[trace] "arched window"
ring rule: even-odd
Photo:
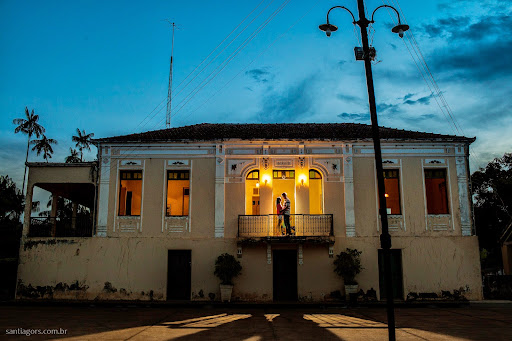
[[[249,172],[246,178],[246,179],[251,180],[259,180],[259,170],[254,170],[250,172]]]
[[[323,214],[323,194],[322,181],[322,177],[321,173],[313,169],[309,169],[309,202],[310,214]]]
[[[245,214],[250,215],[260,215],[260,205],[259,182],[259,170],[253,170],[248,173],[246,177],[245,185],[245,189],[246,205]]]

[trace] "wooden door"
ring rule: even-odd
[[[167,300],[190,300],[191,292],[191,250],[169,250],[168,253]]]
[[[298,296],[297,281],[297,250],[274,250],[273,255],[273,297],[274,301],[297,301]]]

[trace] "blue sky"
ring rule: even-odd
[[[358,45],[359,34],[352,25],[350,16],[342,10],[331,11],[330,21],[340,29],[328,39],[318,28],[330,6],[343,5],[357,12],[356,1],[305,0],[203,1],[18,1],[2,0],[0,6],[0,174],[7,174],[21,185],[27,137],[14,133],[13,118],[22,117],[25,106],[39,114],[47,136],[59,141],[52,160],[62,162],[72,146],[71,137],[79,128],[103,137],[164,128],[171,39],[170,26],[163,19],[174,21],[180,26],[175,35],[174,70],[173,126],[201,123],[332,122],[369,123],[368,107],[363,63],[354,60],[353,47]],[[373,68],[380,124],[388,127],[478,137],[473,145],[471,162],[473,170],[511,150],[512,65],[509,61],[512,50],[512,6],[509,1],[496,0],[486,1],[455,0],[449,1],[365,1],[369,11],[385,3],[399,7],[415,38],[408,33],[403,40],[390,32],[395,15],[384,8],[377,12],[370,34],[378,55]],[[461,130],[457,130],[447,116],[446,103]],[[43,161],[31,151],[29,161]],[[423,58],[429,67],[417,70]],[[96,156],[94,150],[85,157],[91,161]],[[429,79],[430,72],[441,97]],[[281,10],[265,25],[266,21],[282,6]],[[415,46],[421,49],[421,59]],[[218,49],[214,50],[233,31]]]

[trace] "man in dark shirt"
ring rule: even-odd
[[[282,195],[284,199],[284,205],[281,213],[283,214],[284,218],[284,222],[286,229],[286,234],[289,235],[291,234],[290,217],[290,208],[291,204],[290,200],[287,196],[287,192],[283,192]]]

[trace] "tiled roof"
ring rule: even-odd
[[[97,139],[93,141],[102,143],[107,142],[160,142],[199,141],[216,141],[233,139],[250,140],[364,140],[372,138],[371,125],[348,123],[316,123],[278,124],[216,124],[204,123],[200,124],[166,129],[106,138]],[[471,143],[476,139],[452,135],[445,135],[380,127],[380,139],[397,140],[453,141],[458,141]]]

